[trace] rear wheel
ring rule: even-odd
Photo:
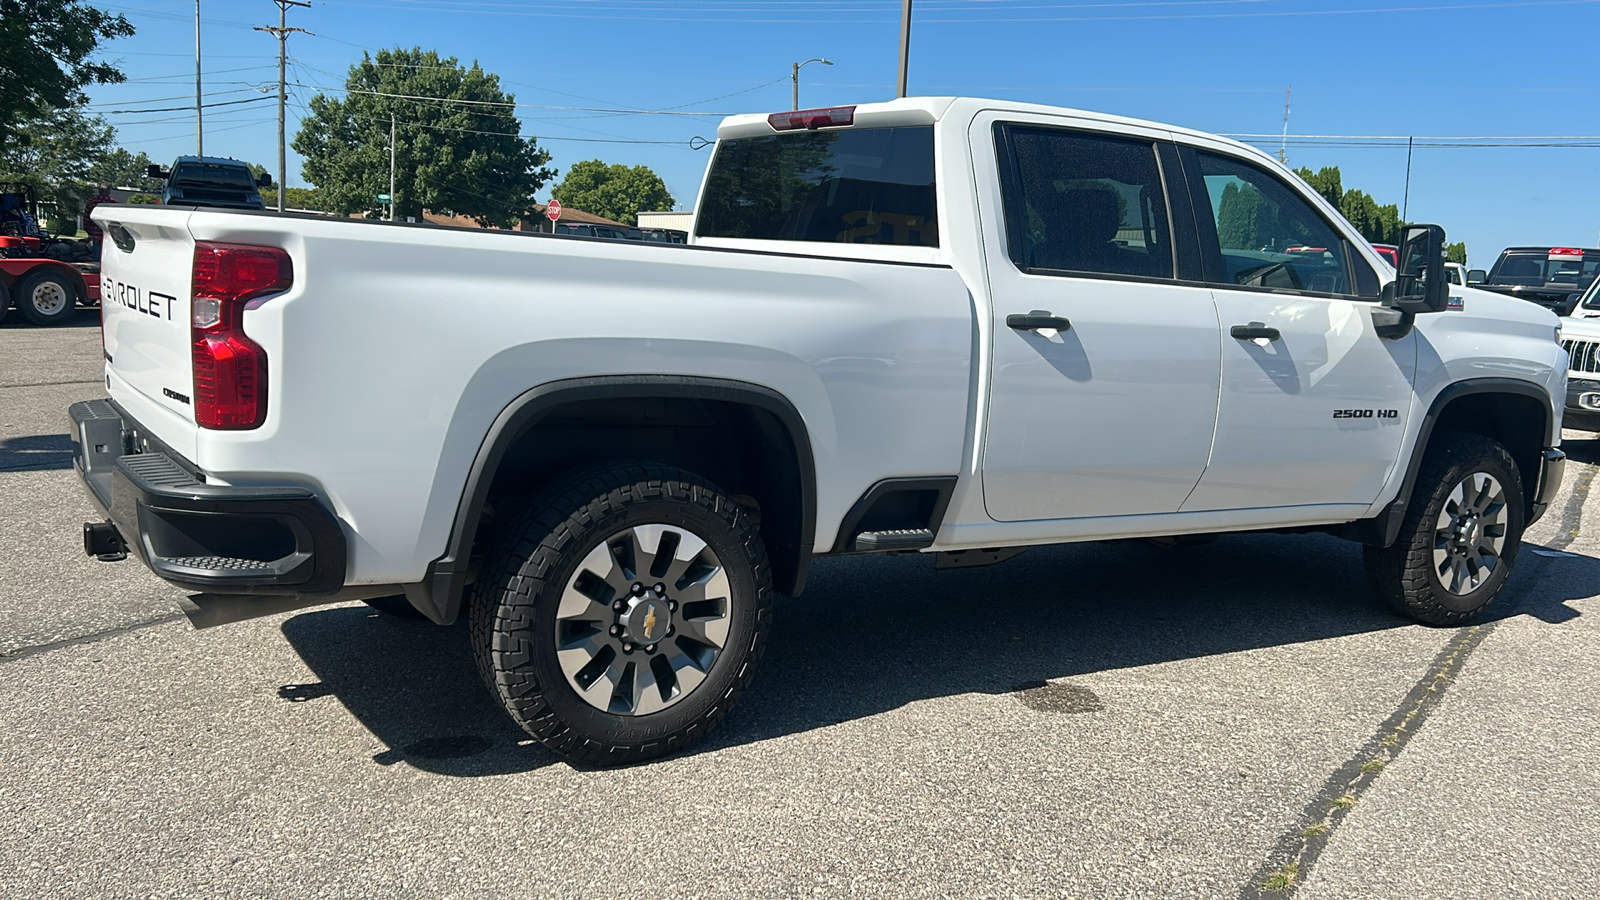
[[[1431,625],[1460,625],[1479,616],[1495,599],[1507,579],[1518,550],[1525,520],[1523,487],[1518,467],[1501,444],[1480,435],[1450,434],[1438,436],[1426,455],[1398,540],[1391,548],[1365,548],[1366,570],[1373,589],[1401,613]]]
[[[638,462],[577,471],[507,520],[470,610],[472,640],[481,673],[518,724],[552,750],[573,761],[594,766],[638,762],[679,750],[714,728],[747,683],[763,649],[771,608],[770,574],[763,544],[743,509],[715,486],[684,470]]]
[[[77,298],[77,290],[64,273],[51,270],[43,270],[32,273],[22,281],[17,291],[17,305],[23,316],[35,325],[46,326],[57,324],[69,318],[75,310]]]

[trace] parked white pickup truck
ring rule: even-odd
[[[518,723],[561,755],[596,765],[639,760],[683,747],[723,718],[762,653],[773,593],[799,594],[814,556],[891,551],[928,552],[944,566],[993,563],[1028,545],[1258,530],[1325,530],[1363,543],[1374,590],[1417,620],[1452,625],[1479,615],[1505,583],[1525,526],[1543,513],[1561,479],[1560,429],[1567,365],[1553,314],[1531,303],[1446,285],[1440,228],[1408,228],[1398,277],[1336,211],[1264,153],[1207,134],[1099,114],[975,99],[908,99],[888,103],[729,118],[720,125],[689,246],[173,207],[102,206],[106,399],[71,408],[78,468],[109,521],[85,525],[86,551],[109,559],[131,551],[218,620],[301,606],[396,595],[439,624],[466,613],[482,675]]]

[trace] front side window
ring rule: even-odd
[[[1201,248],[1206,252],[1219,251],[1224,284],[1339,294],[1351,294],[1344,238],[1308,202],[1273,175],[1251,164],[1199,151],[1198,160],[1215,226],[1216,248]]]
[[[929,125],[794,132],[720,141],[706,180],[696,234],[702,237],[740,238],[938,247],[933,126]]]
[[[1129,276],[1168,278],[1172,276],[1172,254],[1166,204],[1154,147],[1150,142],[1100,137],[1050,129],[1035,129],[1012,126],[1008,135],[1015,166],[1005,195],[1010,253],[1021,269]]]

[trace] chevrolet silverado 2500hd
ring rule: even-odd
[[[108,520],[85,525],[86,551],[108,559],[131,552],[219,619],[345,600],[395,597],[440,624],[466,614],[481,675],[514,719],[558,753],[595,764],[635,761],[682,747],[722,719],[761,655],[774,593],[799,594],[814,556],[895,551],[935,554],[941,566],[992,563],[1027,545],[1256,530],[1324,530],[1361,542],[1375,592],[1420,621],[1450,625],[1476,617],[1505,584],[1525,526],[1544,511],[1561,478],[1560,426],[1567,368],[1552,313],[1533,304],[1446,284],[1440,228],[1408,228],[1397,275],[1335,210],[1264,153],[1215,136],[1126,118],[1006,102],[940,98],[734,117],[721,123],[687,247],[206,209],[102,207],[106,398],[70,409],[78,468]]]

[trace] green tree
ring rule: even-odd
[[[126,78],[114,66],[91,59],[102,41],[132,35],[135,31],[123,16],[88,6],[77,0],[0,0],[0,124],[0,153],[10,144],[28,138],[28,132],[14,125],[84,102],[83,85],[123,82]]]
[[[1294,171],[1298,176],[1327,200],[1334,208],[1339,208],[1344,193],[1341,174],[1338,167],[1325,167],[1314,173],[1308,168],[1302,167]]]
[[[1218,209],[1218,235],[1221,247],[1225,249],[1246,250],[1283,249],[1274,245],[1282,231],[1279,225],[1278,208],[1263,196],[1257,188],[1247,183],[1230,181],[1224,188]]]
[[[325,211],[318,191],[304,188],[286,187],[285,192],[286,207],[292,209]]]
[[[1455,242],[1446,245],[1446,257],[1448,261],[1466,265],[1467,261],[1467,248],[1464,242]]]
[[[389,192],[391,114],[396,125],[394,206],[397,217],[420,216],[424,208],[472,217],[484,225],[510,226],[533,206],[535,192],[556,174],[545,166],[551,157],[531,138],[521,138],[514,96],[501,91],[498,76],[483,71],[475,62],[468,68],[433,51],[394,49],[367,56],[350,68],[342,101],[319,93],[309,101],[310,111],[292,145],[304,158],[303,176],[313,184],[329,212],[378,214],[377,194]]]
[[[159,179],[149,178],[147,171],[152,162],[144,152],[133,154],[118,146],[100,158],[89,168],[85,179],[88,186],[103,184],[133,189],[144,193],[159,194],[165,184]]]
[[[13,125],[22,137],[0,150],[0,181],[21,182],[31,185],[43,206],[56,208],[51,217],[53,221],[76,215],[89,193],[90,174],[96,164],[111,152],[114,132],[99,116],[88,115],[77,107],[53,110]]]
[[[579,162],[572,166],[563,180],[552,192],[552,197],[564,205],[630,225],[637,224],[637,212],[671,210],[674,201],[661,178],[648,167],[641,165],[630,167],[619,164],[608,165],[598,159]]]
[[[1345,191],[1339,206],[1340,211],[1370,243],[1398,244],[1401,234],[1401,225],[1398,205],[1393,204],[1379,205],[1370,195],[1358,190]]]
[[[1297,168],[1294,173],[1320,194],[1346,217],[1369,242],[1376,243],[1399,244],[1401,225],[1398,205],[1380,205],[1369,195],[1359,190],[1347,190],[1343,187],[1340,169],[1336,166],[1322,168],[1315,172],[1306,167]]]

